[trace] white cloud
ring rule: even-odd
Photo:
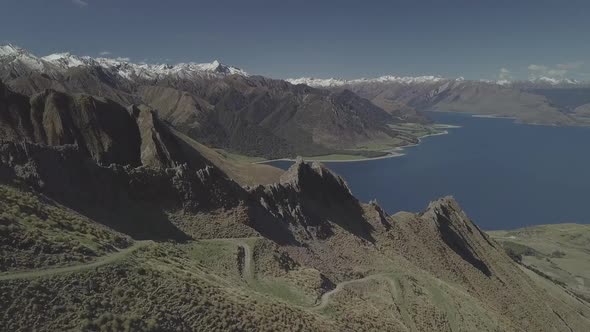
[[[578,69],[584,65],[584,62],[582,61],[576,61],[572,62],[557,64],[557,68],[564,70],[573,70]]]
[[[99,55],[104,56],[110,55],[113,54],[109,51],[103,51],[99,53]]]
[[[88,2],[84,0],[72,0],[72,3],[80,7],[84,7],[88,6]]]
[[[543,71],[547,70],[547,67],[543,65],[530,64],[528,67],[529,71]]]
[[[556,79],[564,79],[569,72],[569,70],[577,68],[583,64],[581,63],[568,63],[566,64],[559,64],[554,67],[549,67],[544,65],[530,64],[528,67],[529,75],[530,79],[537,79],[542,77],[546,77]]]
[[[130,60],[130,58],[128,57],[119,57],[115,58],[115,60],[123,62],[129,62]]]
[[[510,70],[506,68],[501,68],[498,75],[498,79],[502,81],[507,80],[511,80],[512,78],[512,74]]]

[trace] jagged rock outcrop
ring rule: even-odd
[[[314,239],[325,239],[334,233],[334,227],[341,227],[363,239],[371,241],[371,226],[363,218],[363,212],[361,204],[352,194],[343,179],[333,173],[320,163],[306,163],[301,158],[282,175],[279,183],[255,188],[252,193],[264,208],[294,234],[297,241],[306,241]]]
[[[161,121],[154,110],[144,105],[133,105],[128,108],[130,113],[136,121],[140,134],[141,140],[140,155],[142,165],[163,168],[174,167],[187,162],[187,158],[183,155],[179,142],[169,130]]]
[[[212,166],[198,169],[183,165],[165,169],[123,166],[119,165],[102,166],[93,162],[74,145],[68,145],[53,147],[25,142],[0,142],[0,179],[4,183],[19,183],[29,186],[66,205],[93,217],[116,229],[137,237],[158,238],[187,238],[172,222],[166,212],[191,214],[233,209],[246,200],[246,191],[230,179],[217,168]]]
[[[157,167],[163,168],[176,166],[186,163],[195,163],[195,167],[204,167],[207,163],[196,152],[189,155],[182,150],[181,144],[165,123],[160,120],[156,111],[145,105],[132,105],[127,109],[112,100],[81,94],[68,94],[52,90],[47,90],[30,98],[12,91],[0,84],[0,140],[23,141],[53,146],[57,146],[73,144],[78,146],[81,152],[86,154],[99,163],[107,165],[113,163],[123,165]]]
[[[70,95],[52,90],[47,90],[30,98],[5,90],[0,101],[4,106],[3,115],[1,138],[7,140],[34,142],[54,146],[73,144],[78,145],[81,151],[86,153],[98,162],[108,164],[112,163],[136,165],[140,165],[139,154],[140,137],[138,129],[134,121],[123,107],[116,103],[106,99],[83,95]]]

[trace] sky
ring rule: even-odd
[[[498,0],[379,1],[363,0],[296,0],[187,1],[181,0],[2,0],[2,19],[0,23],[0,44],[11,43],[29,50],[38,56],[67,51],[79,55],[131,58],[132,62],[166,63],[219,61],[242,68],[248,72],[276,78],[311,77],[326,78],[333,77],[346,79],[387,75],[415,76],[420,75],[433,75],[471,79],[527,79],[541,76],[590,80],[590,1]]]

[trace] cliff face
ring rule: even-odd
[[[154,110],[144,105],[133,105],[129,107],[129,111],[136,122],[140,135],[141,140],[140,153],[141,163],[144,165],[159,168],[165,168],[177,166],[186,162],[188,159],[183,156],[179,142],[169,130],[160,120]]]
[[[360,238],[371,241],[370,226],[363,218],[363,210],[360,202],[351,194],[350,190],[342,178],[334,174],[324,166],[318,163],[305,163],[302,159],[298,159],[296,163],[281,176],[279,183],[256,188],[251,193],[267,212],[279,220],[284,227],[292,234],[297,242],[304,242],[316,239],[326,239],[333,235],[337,228],[342,228]]]
[[[179,213],[189,215],[213,213],[219,210],[230,210],[238,207],[246,198],[246,192],[236,183],[226,177],[220,170],[213,166],[197,169],[184,165],[163,169],[140,167],[136,168],[118,165],[102,166],[96,164],[75,146],[51,147],[27,143],[8,142],[0,144],[0,161],[2,165],[2,178],[5,183],[20,183],[29,186],[70,207],[83,212],[113,228],[139,238],[161,238],[188,239],[191,233],[198,234],[198,225],[188,226],[182,232],[178,229],[181,225],[175,225],[172,214]],[[243,235],[248,236],[256,232],[247,228]],[[238,229],[241,221],[237,219]]]
[[[2,118],[0,124],[0,139],[31,142],[50,146],[75,145],[83,152],[101,164],[142,165],[157,167],[170,167],[186,162],[180,151],[179,144],[166,126],[159,119],[155,111],[143,105],[131,105],[128,110],[119,104],[107,99],[81,94],[73,95],[50,90],[37,94],[30,98],[8,90],[5,86],[1,86],[0,111]]]
[[[140,141],[139,132],[132,119],[123,107],[111,101],[84,95],[73,96],[50,90],[34,96],[30,100],[31,123],[33,128],[33,135],[28,137],[31,141],[53,146],[69,144],[77,144],[82,151],[86,152],[96,161],[107,164],[112,163],[136,165],[141,164],[137,158]]]

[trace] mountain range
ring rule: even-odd
[[[590,84],[566,79],[560,80],[543,77],[532,81],[480,81],[466,80],[462,78],[450,79],[433,76],[407,77],[384,76],[378,78],[349,80],[304,78],[287,80],[295,84],[302,84],[326,88],[334,91],[348,89],[382,107],[405,105],[420,111],[458,112],[479,115],[514,118],[522,123],[548,125],[589,125],[588,121],[575,108],[590,103]]]
[[[216,61],[204,64],[184,63],[173,65],[136,64],[124,59],[95,58],[62,53],[39,57],[21,48],[8,45],[0,47],[0,79],[15,92],[31,96],[49,89],[70,93],[84,93],[113,100],[124,107],[143,104],[153,109],[162,119],[184,134],[206,145],[235,154],[268,159],[302,156],[342,155],[372,157],[384,155],[393,148],[417,143],[420,136],[436,132],[424,111],[444,111],[513,118],[524,123],[551,125],[589,125],[588,118],[581,107],[590,102],[588,85],[580,82],[539,79],[533,82],[491,82],[444,78],[433,76],[408,77],[386,76],[374,79],[342,80],[300,79],[278,80],[249,74],[242,70]]]
[[[137,65],[84,58],[76,66],[72,56],[35,57],[23,50],[3,47],[0,56],[2,79],[0,86],[0,308],[0,330],[163,331],[367,331],[586,331],[590,323],[590,306],[586,290],[576,288],[578,278],[586,278],[585,272],[563,265],[568,274],[553,274],[568,258],[587,259],[585,232],[550,239],[575,244],[575,250],[553,255],[540,246],[535,257],[545,262],[537,268],[522,231],[491,236],[479,228],[450,196],[433,201],[421,212],[386,213],[376,201],[362,202],[355,197],[344,180],[321,163],[299,159],[285,172],[265,164],[253,164],[227,151],[272,157],[301,153],[335,153],[365,144],[417,138],[399,129],[405,126],[429,126],[428,120],[414,107],[446,98],[409,97],[396,108],[383,96],[365,97],[351,89],[326,89],[250,75],[230,66],[190,64],[168,69],[157,78],[128,69]],[[415,83],[424,86],[443,82]]]
[[[163,120],[168,122],[181,132],[206,144],[241,154],[268,158],[321,155],[337,153],[348,153],[366,155],[381,154],[357,148],[370,143],[381,142],[403,145],[417,142],[417,136],[394,130],[391,125],[409,122],[429,123],[426,118],[412,114],[411,120],[405,118],[402,110],[391,109],[387,112],[365,99],[349,91],[331,91],[304,86],[295,86],[285,81],[250,75],[239,69],[214,62],[209,64],[147,65],[102,58],[78,57],[67,53],[38,57],[25,50],[12,46],[3,46],[0,52],[0,79],[14,91],[29,96],[39,93],[47,89],[72,93],[85,93],[110,99],[126,107],[132,104],[144,104],[155,109]]]

